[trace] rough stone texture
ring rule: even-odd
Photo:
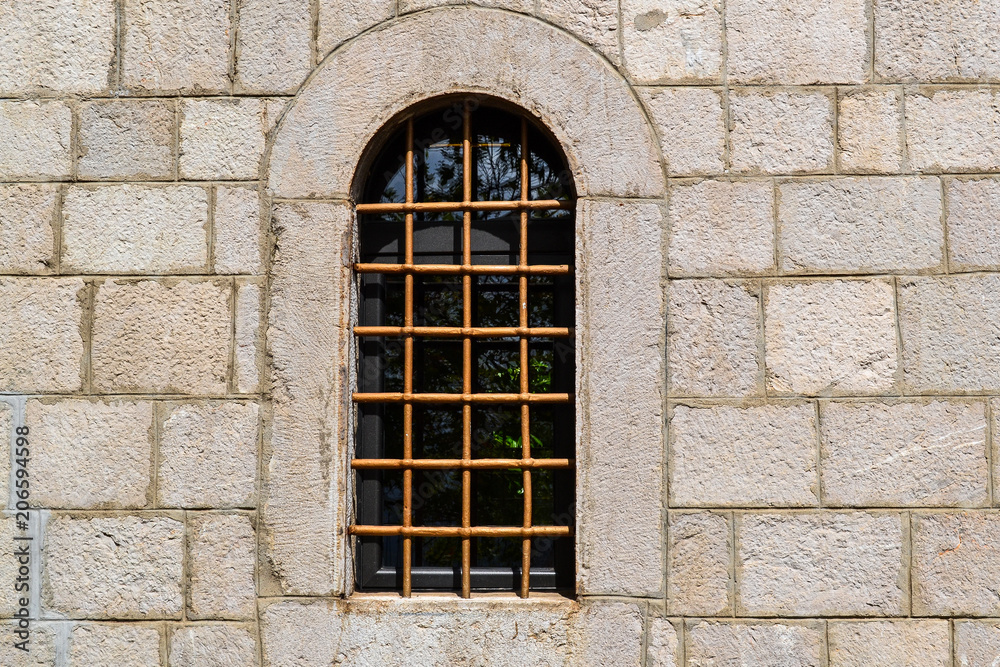
[[[578,590],[583,592],[658,597],[663,586],[662,556],[663,436],[664,355],[662,337],[665,329],[662,254],[662,210],[654,203],[606,200],[581,203],[578,238],[587,252],[578,266],[580,285],[587,286],[577,294],[577,348],[589,352],[579,356],[578,405],[579,441],[578,458],[585,462],[578,471],[577,517]],[[627,448],[630,457],[619,456]]]
[[[260,369],[262,361],[261,320],[261,288],[254,284],[243,284],[238,287],[236,305],[235,340],[235,363],[234,376],[237,391],[243,393],[256,393],[260,388]]]
[[[962,667],[992,667],[1000,658],[1000,624],[995,621],[957,621],[954,625],[954,633],[956,664]]]
[[[54,249],[54,231],[58,192],[55,186],[27,184],[0,186],[0,273],[27,274],[48,274],[55,268]]]
[[[181,105],[182,117],[180,131],[180,170],[182,178],[197,179],[257,179],[267,128],[265,105],[262,100],[253,98],[238,99],[186,100]]]
[[[89,188],[73,187],[66,193],[63,206],[62,267],[66,270],[88,273],[171,273],[204,272],[208,261],[207,227],[208,223],[208,194],[204,188],[188,186],[146,186],[125,184]]]
[[[908,620],[900,621],[831,622],[829,626],[830,667],[867,667],[873,665],[884,667],[951,667],[950,625],[944,620]]]
[[[161,667],[160,648],[161,637],[160,632],[156,627],[127,624],[112,625],[108,624],[88,624],[74,626],[70,635],[68,656],[70,665],[86,665],[90,667]]]
[[[780,265],[783,272],[836,273],[876,273],[890,271],[918,271],[939,268],[943,261],[944,235],[941,222],[942,203],[940,181],[936,178],[840,178],[827,181],[793,181],[780,184],[778,208]]]
[[[822,406],[821,428],[823,445],[821,465],[824,500],[827,504],[853,506],[981,506],[989,503],[985,408],[982,403],[968,404],[938,401],[926,404],[910,403],[889,404],[875,403],[827,403]]]
[[[668,585],[667,610],[670,615],[710,616],[731,614],[732,583],[730,579],[731,556],[731,524],[724,515],[705,512],[695,513],[675,513],[671,514],[668,531]]]
[[[695,87],[639,89],[659,133],[661,146],[670,175],[712,174],[720,173],[724,170],[725,126],[722,92],[715,89]]]
[[[72,113],[69,105],[61,101],[47,100],[0,101],[0,180],[64,178],[70,176],[71,164],[71,135]]]
[[[991,178],[970,180],[960,179],[949,179],[946,184],[947,218],[950,267],[955,270],[999,269],[1000,265],[1000,180]]]
[[[980,81],[1000,79],[1000,53],[996,48],[1000,35],[996,19],[1000,6],[996,0],[981,0],[977,2],[963,2],[959,0],[880,0],[874,3],[876,33],[875,48],[876,72],[880,77],[902,81]]]
[[[157,0],[127,0],[124,10],[124,42],[122,83],[127,87],[156,91],[184,90],[198,92],[224,92],[229,90],[230,4],[214,0],[179,0],[172,2]]]
[[[255,567],[256,540],[253,527],[248,516],[243,514],[224,515],[204,513],[189,518],[188,568],[190,579],[188,617],[194,619],[214,618],[227,619],[254,618],[256,610]]]
[[[311,44],[313,29],[310,0],[239,0],[236,69],[236,82],[241,92],[295,92],[311,69]]]
[[[679,663],[678,658],[679,643],[678,638],[678,631],[670,621],[664,619],[654,618],[649,621],[646,660],[647,667],[677,667]]]
[[[773,270],[774,260],[773,185],[768,181],[731,182],[710,180],[688,185],[673,186],[670,193],[670,234],[668,254],[670,275],[702,275],[757,274]]]
[[[11,618],[19,606],[19,600],[24,598],[24,593],[16,591],[14,587],[17,578],[20,564],[13,554],[16,544],[14,540],[15,535],[22,535],[21,531],[15,532],[15,515],[1,514],[0,519],[0,536],[9,546],[6,558],[0,560],[0,575],[10,584],[3,588],[0,594],[0,618]],[[0,403],[0,438],[4,439],[8,445],[4,448],[9,459],[9,430],[3,430],[5,417],[4,412],[7,407],[5,403]],[[3,506],[8,505],[8,495],[3,500]],[[9,466],[2,472],[9,474]],[[8,488],[9,484],[5,482],[4,486]],[[9,489],[5,488],[5,492],[9,493]],[[8,644],[11,642],[2,642]]]
[[[883,88],[863,89],[841,93],[838,105],[838,138],[840,153],[839,157],[841,169],[846,172],[869,173],[890,173],[900,171],[903,157],[902,151],[903,143],[901,96],[897,90]]]
[[[866,80],[870,60],[868,42],[868,20],[865,0],[837,0],[830,2],[816,2],[812,0],[784,0],[777,2],[762,0],[730,0],[726,7],[726,22],[728,46],[729,81],[735,83],[803,84],[822,83],[860,83]]]
[[[15,417],[13,404],[0,399],[0,510],[6,509],[9,503],[10,495],[11,443],[16,445],[16,441],[12,440],[16,435],[13,430],[15,426]]]
[[[762,389],[762,362],[758,348],[760,325],[758,291],[755,284],[730,283],[714,280],[674,280],[669,284],[668,345],[669,388],[671,395],[702,396],[743,396],[760,394]]]
[[[19,278],[0,278],[0,312],[4,313],[4,326],[0,326],[0,391],[35,392],[78,391],[82,386],[82,363],[84,344],[81,328],[83,317],[84,282],[77,278],[45,279]]]
[[[685,646],[686,664],[692,667],[714,667],[718,665],[767,665],[771,667],[820,667],[824,664],[824,633],[821,625],[806,625],[783,623],[766,624],[762,623],[714,622],[700,621],[689,627]]]
[[[256,641],[251,627],[236,625],[200,625],[175,628],[170,635],[170,667],[254,667],[258,665]]]
[[[635,80],[641,83],[676,81],[716,81],[720,76],[722,64],[722,20],[721,3],[716,0],[622,0],[621,6],[625,65]]]
[[[817,395],[884,393],[894,388],[897,368],[897,348],[894,321],[893,286],[884,280],[848,281],[838,280],[806,283],[772,284],[765,291],[765,352],[769,388],[775,392]]]
[[[0,644],[0,664],[7,665],[11,667],[51,667],[56,664],[56,650],[55,646],[56,634],[56,628],[51,624],[37,621],[31,624],[30,651],[26,653],[15,647],[13,641],[5,641]],[[7,636],[13,638],[15,627],[13,623],[5,623],[1,627]]]
[[[153,408],[150,402],[63,400],[54,402],[29,400],[26,409],[26,422],[31,428],[31,503],[39,507],[71,509],[98,508],[139,508],[148,506],[152,494]]]
[[[263,272],[261,239],[262,235],[259,194],[254,190],[243,187],[218,186],[215,191],[214,226],[214,255],[216,272],[222,274],[259,274]]]
[[[320,0],[318,10],[318,29],[317,46],[320,60],[334,48],[344,41],[381,22],[389,19],[394,15],[397,3],[393,0]]]
[[[256,403],[224,402],[204,404],[183,404],[172,407],[165,413],[160,429],[158,503],[167,507],[202,508],[250,507],[254,504],[257,473],[257,452],[259,432],[259,409]]]
[[[1000,302],[996,299],[1000,291],[1000,275],[968,275],[964,276],[905,279],[899,281],[899,319],[901,327],[903,375],[906,388],[918,392],[962,393],[995,390],[1000,387]]]
[[[48,521],[44,555],[43,606],[71,618],[111,618],[120,619],[179,618],[182,610],[182,569],[183,523],[168,517],[122,517],[78,518],[57,515]]]
[[[815,411],[812,404],[783,404],[754,407],[719,406],[707,408],[673,407],[670,423],[669,452],[669,487],[672,506],[727,506],[732,507],[801,506],[816,505],[818,498],[816,461],[817,447]]]
[[[400,14],[422,10],[443,5],[447,5],[464,4],[465,0],[398,0],[399,10]]]
[[[172,177],[174,166],[173,154],[175,121],[174,103],[170,101],[140,100],[90,101],[80,106],[79,119],[78,169],[80,177],[86,179],[124,178],[129,179],[156,179]]]
[[[951,171],[995,171],[1000,169],[1000,106],[995,93],[988,90],[955,90],[928,88],[914,94],[906,94],[905,104],[906,142],[911,169],[928,172]]]
[[[619,29],[619,17],[618,2],[614,0],[539,0],[539,16],[572,32],[588,43],[595,47],[616,64],[620,64]],[[513,1],[495,0],[491,3],[477,0],[475,4],[499,6],[503,6],[520,11],[531,12],[530,0]]]
[[[848,513],[820,513],[747,515],[737,520],[737,591],[738,613],[755,616],[774,615],[805,616],[891,616],[904,614],[906,610],[906,579],[904,565],[903,529],[905,518],[897,514],[852,512]]]
[[[996,592],[1000,586],[1000,516],[991,512],[965,512],[953,514],[939,513],[915,514],[911,518],[913,547],[912,588],[914,615],[997,616],[1000,611],[1000,600]]]
[[[731,124],[730,143],[733,170],[742,172],[778,174],[812,173],[832,170],[834,157],[833,128],[833,107],[831,99],[821,92],[764,92],[751,90],[730,93]]]
[[[134,282],[109,280],[99,285],[95,298],[92,352],[93,383],[101,391],[149,391],[171,393],[220,393],[226,390],[226,375],[230,351],[230,285],[223,283],[182,281],[170,284],[147,281]]]

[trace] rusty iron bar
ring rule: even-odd
[[[534,526],[530,528],[515,526],[482,526],[458,527],[436,526],[414,526],[352,525],[348,531],[352,534],[363,536],[381,536],[460,537],[464,539],[475,537],[502,537],[527,539],[533,537],[563,537],[572,536],[573,532],[571,526]]]
[[[529,183],[527,125],[526,119],[521,121],[520,169],[520,197],[522,203],[527,203],[529,198]],[[530,530],[532,523],[532,489],[531,467],[524,467],[522,472],[523,502],[523,527]],[[522,542],[522,559],[520,597],[528,598],[530,585],[530,567],[531,541],[530,537],[525,537]],[[530,393],[529,379],[529,339],[523,336],[520,340],[520,393],[525,394]],[[528,208],[520,208],[519,259],[518,268],[523,269],[528,265],[527,243],[528,239]],[[522,459],[531,460],[530,441],[530,406],[525,402],[521,407],[521,425]],[[519,327],[529,328],[528,307],[528,277],[523,272],[519,277]]]
[[[354,326],[354,332],[356,336],[386,337],[418,336],[432,338],[459,337],[485,338],[526,337],[537,338],[562,338],[574,336],[574,331],[570,328],[548,327],[450,327],[417,326],[409,327],[385,326]]]
[[[463,111],[463,204],[470,204],[472,197],[472,172],[470,107],[466,104]],[[462,540],[461,592],[463,598],[471,598],[471,538],[465,535]],[[463,413],[462,460],[465,465],[471,460],[472,432],[472,405],[468,402],[463,402]],[[471,468],[462,467],[462,528],[469,529],[471,525]],[[472,395],[472,338],[466,335],[463,339],[463,394]],[[462,275],[463,287],[463,328],[472,328],[472,277],[468,272]],[[462,249],[464,266],[471,266],[471,208],[465,207],[463,211]]]
[[[571,210],[575,207],[573,202],[560,200],[480,201],[466,201],[460,202],[434,202],[378,203],[356,204],[357,213],[374,214],[389,213],[424,212],[439,212],[517,210],[523,211],[530,210]]]
[[[472,393],[468,394],[448,393],[415,393],[393,392],[374,392],[364,393],[358,392],[353,394],[353,401],[360,403],[411,403],[432,404],[451,403],[484,404],[548,404],[571,403],[574,395],[566,393],[529,393],[525,394],[507,393]]]
[[[354,459],[350,465],[355,469],[370,469],[383,470],[400,469],[460,469],[464,468],[493,470],[518,468],[529,469],[572,469],[576,462],[572,459],[540,458],[504,459],[472,459],[467,461],[463,459]]]
[[[574,271],[567,265],[532,265],[523,267],[511,265],[481,265],[415,264],[411,261],[403,264],[379,263],[358,263],[353,267],[357,273],[402,274],[467,275],[568,275]]]
[[[413,117],[407,120],[406,135],[405,196],[406,202],[413,202],[414,197],[413,188],[413,160],[414,134]],[[403,539],[403,570],[402,593],[404,597],[410,597],[412,590],[411,572],[412,568],[412,538],[407,534]],[[411,396],[413,389],[413,373],[414,339],[412,335],[404,338],[404,393]],[[403,470],[403,526],[409,528],[412,524],[412,500],[413,472],[412,468]],[[403,430],[404,458],[412,459],[413,403],[408,401],[403,405]],[[414,274],[405,275],[404,314],[404,325],[411,328],[414,326]],[[408,211],[405,216],[405,262],[412,265],[414,252],[413,232],[414,214]]]

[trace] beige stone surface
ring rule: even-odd
[[[237,391],[243,393],[255,393],[260,390],[260,382],[263,351],[263,344],[261,338],[261,288],[254,284],[243,284],[238,286],[236,303],[235,342],[235,361],[234,378]]]
[[[899,90],[891,88],[863,88],[855,90],[848,90],[841,94],[838,103],[838,144],[840,151],[839,157],[841,169],[846,172],[867,173],[889,173],[901,171],[903,156],[902,98]]]
[[[267,130],[267,122],[264,102],[258,98],[232,98],[234,99],[185,100],[181,105],[180,148],[180,171],[183,178],[194,179],[253,179],[257,178]]]
[[[988,477],[987,427],[984,404],[936,401],[929,403],[824,403],[821,408],[822,454],[821,464],[824,501],[829,504],[848,506],[983,506],[989,502]]]
[[[718,665],[767,665],[771,667],[821,667],[824,663],[824,633],[821,625],[784,623],[721,622],[699,621],[689,626],[685,646],[686,664],[692,667],[714,667]]]
[[[310,0],[239,0],[237,37],[236,84],[241,92],[265,93],[270,92],[295,92],[311,69],[313,22]]]
[[[69,177],[71,169],[71,135],[72,111],[67,103],[55,100],[23,100],[19,101],[0,101],[0,180],[33,179],[43,180]]]
[[[255,573],[256,547],[255,533],[248,514],[233,514],[201,513],[189,516],[188,569],[190,580],[188,610],[188,617],[194,619],[247,619],[255,617],[256,605]]]
[[[724,168],[725,138],[725,124],[722,91],[716,89],[696,87],[679,87],[675,88],[641,88],[640,92],[659,134],[661,147],[669,174],[677,176],[721,173]]]
[[[161,632],[157,627],[131,624],[81,624],[72,628],[69,640],[68,660],[70,665],[86,665],[90,667],[159,667],[163,664],[160,659]]]
[[[31,627],[30,634],[29,652],[25,652],[15,647],[13,641],[5,641],[0,644],[0,663],[12,667],[53,667],[56,663],[56,638],[57,628],[56,624],[34,622]],[[1,626],[5,634],[12,637],[16,626],[11,622],[6,622]]]
[[[101,391],[149,391],[171,393],[213,394],[225,391],[229,356],[231,323],[230,308],[231,288],[226,282],[169,282],[109,280],[100,284],[95,295],[92,358],[94,385]]]
[[[179,618],[182,611],[182,580],[183,522],[167,517],[104,517],[94,518],[55,516],[48,521],[44,554],[43,606],[71,618],[147,619],[160,618]]]
[[[263,272],[262,257],[262,230],[259,194],[253,188],[220,186],[215,189],[215,198],[213,222],[215,272],[222,274],[259,274]]]
[[[670,225],[668,254],[670,275],[697,275],[758,274],[774,270],[774,189],[771,181],[717,181],[707,180],[691,184],[676,185],[671,188],[669,212]]]
[[[9,503],[10,495],[11,444],[17,445],[17,441],[11,439],[18,437],[14,431],[16,418],[14,404],[0,399],[0,509],[6,509]]]
[[[124,45],[122,57],[122,82],[124,86],[141,90],[160,91],[227,92],[230,86],[229,73],[230,33],[230,5],[212,0],[178,0],[174,2],[163,2],[159,0],[127,0],[123,13]]]
[[[954,625],[954,635],[956,663],[962,667],[991,667],[1000,657],[1000,624],[995,621],[957,621]]]
[[[995,513],[970,511],[959,513],[915,513],[911,518],[913,548],[912,581],[913,615],[956,616],[997,616],[1000,612],[1000,599],[995,592],[1000,586],[1000,516]]]
[[[829,273],[877,273],[891,271],[921,271],[941,268],[944,252],[944,234],[941,222],[941,186],[938,178],[892,177],[860,177],[813,181],[790,181],[778,185],[778,210],[780,265],[784,272]]]
[[[167,507],[204,508],[251,507],[255,504],[259,426],[259,409],[256,403],[230,402],[165,406],[160,427],[158,503]]]
[[[730,522],[725,515],[706,512],[690,513],[671,512],[668,528],[667,610],[670,615],[705,616],[727,615],[732,613],[731,552],[732,546]]]
[[[906,613],[907,581],[904,568],[904,517],[898,514],[850,512],[845,513],[749,514],[737,519],[737,614],[754,616],[779,615],[796,616],[896,616]]]
[[[390,19],[395,13],[397,2],[393,0],[320,0],[318,8],[318,27],[317,46],[320,60],[342,42],[383,21]]]
[[[175,627],[169,635],[170,667],[257,667],[258,663],[256,640],[252,628],[240,625],[220,624],[216,625],[198,625]]]
[[[10,618],[19,607],[19,600],[30,599],[25,596],[25,592],[15,591],[15,583],[19,575],[18,571],[20,566],[18,559],[13,556],[13,551],[21,544],[14,541],[15,535],[23,535],[23,531],[15,531],[15,519],[13,515],[1,514],[0,519],[0,537],[9,547],[5,558],[0,561],[0,574],[9,584],[2,589],[0,596],[0,618]],[[9,431],[2,430],[6,404],[0,402],[0,437],[7,441],[6,452],[9,461]],[[3,498],[3,506],[8,506],[8,495]],[[4,474],[9,474],[9,464],[4,469]],[[4,486],[8,487],[10,482],[5,482]],[[5,487],[4,491],[9,494],[9,490]]]
[[[765,350],[768,388],[774,392],[812,395],[871,394],[889,392],[895,385],[897,358],[893,285],[883,280],[859,281],[836,280],[804,283],[772,284],[765,289]]]
[[[762,391],[762,361],[758,347],[760,335],[759,294],[756,283],[735,283],[716,280],[674,280],[669,283],[668,326],[668,346],[669,390],[671,395],[698,396],[744,396],[759,395]]]
[[[0,273],[23,274],[45,274],[55,270],[54,245],[58,191],[56,186],[34,184],[0,185]]]
[[[540,17],[568,30],[596,48],[617,65],[621,62],[619,38],[619,3],[615,0],[538,0],[538,7]],[[504,7],[518,11],[531,12],[533,9],[531,0],[476,0],[475,4]]]
[[[818,500],[818,482],[816,466],[817,446],[816,424],[814,406],[809,403],[783,403],[751,407],[722,406],[695,408],[680,405],[673,407],[669,430],[669,486],[671,503],[675,506],[778,507],[815,505]]]
[[[984,269],[995,270],[1000,266],[1000,180],[993,178],[947,179],[946,190],[949,261],[951,269],[959,271]]]
[[[832,170],[834,156],[833,103],[825,92],[813,90],[798,92],[746,89],[740,92],[734,91],[730,94],[731,129],[730,142],[732,169],[738,172],[777,174],[818,173]]]
[[[150,100],[107,100],[84,103],[79,110],[78,171],[82,179],[159,179],[173,177],[174,155],[175,106],[172,101]]]
[[[398,0],[398,10],[400,14],[422,10],[439,6],[447,5],[464,4],[465,0]]]
[[[899,621],[831,622],[829,628],[830,667],[866,667],[873,665],[888,667],[951,667],[950,625],[944,620],[914,620]]]
[[[669,620],[654,618],[649,620],[649,625],[646,656],[646,667],[675,667],[679,664],[678,657],[679,642],[678,637],[678,630]]]
[[[625,66],[635,80],[641,83],[691,81],[717,81],[722,67],[722,3],[717,0],[622,0],[621,7],[623,32],[622,36]]]
[[[112,508],[141,508],[152,502],[153,426],[153,408],[151,402],[68,400],[49,401],[29,400],[26,409],[26,422],[31,428],[31,503],[38,507],[67,509]]]
[[[906,143],[911,169],[927,172],[967,172],[994,171],[1000,168],[1000,108],[995,91],[980,89],[950,89],[926,88],[906,95],[905,102]]]
[[[66,193],[63,204],[62,244],[63,248],[62,267],[66,270],[84,273],[136,273],[140,274],[204,272],[208,261],[208,193],[204,188],[189,186],[151,186],[123,184],[92,187],[72,187]]]
[[[0,312],[4,313],[4,326],[0,327],[0,391],[31,392],[70,392],[80,390],[82,383],[84,345],[82,328],[85,283],[79,278],[42,279],[24,278],[0,278]]]

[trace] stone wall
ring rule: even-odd
[[[16,426],[30,428],[30,654],[15,649],[18,563],[8,554],[0,563],[0,665],[325,667],[333,664],[991,666],[1000,658],[1000,507],[993,441],[1000,415],[1000,0],[120,0],[14,0],[0,6],[0,418],[0,552],[10,554],[16,535]],[[350,183],[362,150],[384,122],[414,102],[450,90],[503,96],[540,117],[564,146],[579,190],[578,594],[575,598],[353,596],[346,522],[350,520]]]

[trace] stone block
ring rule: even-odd
[[[737,518],[737,614],[756,616],[898,616],[906,613],[907,583],[903,542],[905,517],[888,513],[825,513],[749,514]]]
[[[236,63],[236,84],[241,92],[267,93],[295,92],[311,70],[313,27],[313,20],[310,0],[239,0]]]
[[[7,665],[11,667],[52,667],[57,664],[56,649],[56,635],[59,630],[57,624],[36,621],[31,625],[29,651],[25,652],[15,647],[13,640],[0,643],[0,664]],[[16,627],[15,622],[5,622],[0,626],[6,634],[12,637]]]
[[[111,391],[214,394],[225,392],[230,352],[231,320],[230,308],[231,288],[227,283],[178,281],[170,284],[147,281],[134,282],[109,280],[99,286],[95,297],[92,354],[94,387],[101,391]]]
[[[82,386],[84,344],[82,331],[85,296],[85,283],[79,278],[42,279],[24,278],[0,278],[0,312],[5,313],[4,324],[0,329],[0,390],[25,393],[79,391]]]
[[[183,523],[169,517],[122,517],[80,518],[69,516],[54,516],[48,521],[42,570],[47,574],[43,583],[42,603],[45,608],[72,618],[148,619],[181,617],[183,602],[182,597]]]
[[[132,624],[81,624],[72,628],[69,639],[69,647],[67,655],[70,665],[86,665],[90,667],[162,667],[160,652],[161,634],[157,627]]]
[[[0,185],[0,273],[23,274],[49,274],[55,269],[54,246],[54,230],[56,226],[58,191],[57,186],[36,184]]]
[[[255,532],[248,516],[243,514],[198,513],[189,517],[188,567],[190,580],[188,611],[188,619],[250,619],[255,617],[256,605],[255,573],[256,549]]]
[[[841,170],[848,173],[891,173],[900,171],[902,167],[904,140],[902,122],[901,92],[891,88],[857,89],[841,92],[838,104],[838,135],[839,157]]]
[[[199,508],[254,507],[258,462],[259,417],[257,403],[223,402],[204,404],[182,404],[169,407],[165,413],[160,429],[159,483],[158,490],[160,505],[170,507]]]
[[[694,621],[688,628],[685,649],[687,664],[693,667],[709,667],[717,665],[767,665],[771,667],[822,667],[825,663],[824,631],[820,624]]]
[[[175,105],[172,101],[150,100],[103,100],[82,103],[79,112],[78,174],[83,179],[161,179],[173,177],[174,168]]]
[[[263,272],[262,257],[262,233],[260,196],[257,191],[243,187],[218,186],[215,191],[214,218],[213,216],[215,272],[222,274],[259,274]]]
[[[874,664],[883,667],[908,667],[915,665],[930,667],[951,667],[951,645],[949,623],[945,620],[914,620],[899,621],[833,622],[829,623],[829,667],[867,667]]]
[[[946,180],[947,227],[950,269],[957,271],[980,270],[995,270],[1000,268],[1000,180],[993,178],[951,179]]]
[[[255,636],[252,628],[243,625],[223,624],[197,625],[176,627],[169,633],[170,667],[257,667],[259,663]]]
[[[673,186],[670,192],[670,231],[668,255],[670,275],[697,275],[758,274],[772,271],[774,267],[774,190],[771,181],[709,181]]]
[[[915,272],[941,268],[943,260],[944,234],[941,222],[942,203],[939,179],[910,177],[890,178],[855,177],[816,181],[792,181],[779,184],[778,209],[780,265],[783,272],[830,273],[878,273],[896,271]]]
[[[230,87],[229,70],[230,42],[230,4],[213,0],[179,0],[172,2],[157,0],[126,0],[123,13],[124,45],[122,57],[122,83],[125,87],[149,91],[228,92]]]
[[[318,34],[317,41],[318,57],[321,61],[331,50],[346,40],[381,22],[393,18],[396,8],[396,0],[320,0],[318,10]]]
[[[16,445],[15,420],[14,407],[12,403],[0,399],[0,510],[6,509],[10,499],[10,489],[11,443]]]
[[[821,408],[822,456],[821,464],[824,501],[828,504],[843,506],[983,506],[989,502],[985,407],[982,403],[963,403],[936,401],[928,403],[824,403]]]
[[[665,619],[653,618],[649,622],[646,657],[645,664],[649,667],[677,667],[680,663],[678,658],[679,646],[678,631],[671,622]]]
[[[621,63],[619,39],[619,3],[615,0],[539,0],[539,16],[575,34],[601,52],[617,65]],[[505,6],[519,11],[530,12],[534,9],[526,1],[494,0],[490,3],[476,0],[475,4],[491,4],[495,6]]]
[[[993,621],[955,621],[954,626],[955,655],[956,663],[962,667],[990,667],[1000,659],[1000,623]]]
[[[1000,600],[996,593],[1000,586],[1000,516],[992,512],[965,512],[961,513],[916,513],[911,518],[913,550],[912,578],[913,614],[923,616],[997,616],[1000,611]]]
[[[635,81],[641,83],[693,81],[718,81],[722,67],[722,18],[721,3],[717,0],[621,0],[622,39],[625,65]]]
[[[793,92],[748,90],[730,93],[731,127],[730,138],[732,169],[737,172],[779,174],[815,173],[832,171],[834,159],[833,103],[826,93],[817,91]]]
[[[263,344],[261,338],[261,288],[255,284],[242,284],[237,287],[235,326],[235,358],[234,379],[237,391],[241,393],[257,393],[260,389],[261,368],[263,363]]]
[[[732,588],[731,575],[732,555],[731,524],[725,515],[706,512],[690,513],[672,512],[668,528],[667,610],[670,615],[695,616],[711,616],[732,614]]]
[[[15,516],[7,513],[0,515],[0,537],[9,545],[6,558],[0,560],[0,575],[10,584],[4,587],[0,593],[0,618],[6,619],[11,617],[20,606],[19,602],[26,598],[26,592],[15,591],[15,583],[19,574],[20,564],[13,554],[16,547],[21,544],[14,541],[15,535],[24,534],[19,531],[15,532]],[[6,452],[9,461],[9,435],[0,431],[0,437],[6,440]],[[3,406],[7,405],[0,402],[0,427],[3,427]],[[8,505],[9,495],[2,499],[4,506]],[[3,472],[9,475],[9,463]],[[14,642],[2,642],[9,645]],[[10,486],[6,482],[4,486]]]
[[[149,186],[124,184],[92,187],[73,187],[66,192],[63,205],[63,269],[86,273],[136,273],[140,274],[205,272],[208,261],[208,194],[204,188],[189,186]]]
[[[1000,106],[995,91],[968,89],[959,90],[928,88],[906,95],[905,103],[906,142],[911,169],[925,172],[986,172],[1000,170]]]
[[[573,658],[570,664],[589,665],[640,665],[642,657],[643,612],[637,604],[625,602],[597,601],[581,605],[580,611],[570,624],[568,636]]]
[[[861,281],[836,280],[805,283],[772,284],[765,289],[765,355],[769,390],[777,392],[809,395],[872,394],[888,392],[894,388],[897,363],[894,296],[892,284],[884,280]]]
[[[724,172],[725,124],[721,90],[697,87],[678,87],[674,88],[643,88],[639,89],[659,134],[661,146],[669,173],[674,176],[698,174],[716,174]]]
[[[67,178],[71,171],[71,137],[72,111],[66,102],[51,100],[26,100],[22,101],[0,101],[0,180],[41,180]]]
[[[673,407],[669,430],[669,487],[672,506],[787,507],[816,505],[818,498],[816,418],[813,404],[782,403],[752,407],[720,406],[705,408],[694,408],[680,405]]]
[[[31,428],[31,503],[38,507],[64,509],[89,509],[140,508],[148,506],[152,500],[153,428],[153,408],[150,402],[67,400],[49,401],[29,400],[26,409],[26,422]]]
[[[258,98],[235,98],[231,99],[186,100],[181,104],[180,151],[180,171],[183,179],[234,179],[251,180],[257,178],[264,147],[267,124],[264,101]]]
[[[671,395],[698,396],[740,396],[759,395],[762,390],[762,365],[758,345],[760,337],[759,292],[756,284],[729,283],[717,280],[674,280],[669,282],[668,327],[668,352],[669,388]]]

